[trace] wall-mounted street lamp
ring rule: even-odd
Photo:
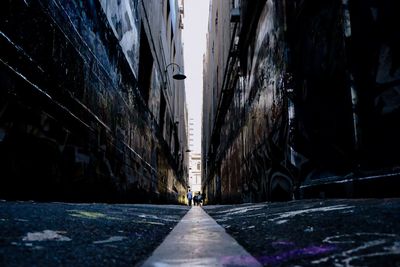
[[[168,68],[168,67],[172,65],[176,65],[178,67],[178,71],[177,73],[173,75],[173,78],[177,80],[182,80],[186,79],[186,77],[180,70],[180,66],[178,64],[174,63],[171,63],[167,65],[165,71],[166,73]]]

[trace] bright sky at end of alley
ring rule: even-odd
[[[202,101],[203,79],[203,57],[206,47],[206,35],[208,26],[209,0],[184,0],[184,27],[183,31],[184,53],[185,74],[188,76],[185,82],[187,104],[188,108],[189,118],[193,118],[194,125],[189,125],[190,128],[193,128],[193,146],[189,148],[195,152],[201,153],[201,141]]]

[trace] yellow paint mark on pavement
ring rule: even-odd
[[[84,218],[89,219],[104,219],[117,220],[121,220],[120,218],[108,216],[106,214],[98,212],[85,211],[79,210],[70,210],[68,211],[73,213],[69,214],[74,217]]]

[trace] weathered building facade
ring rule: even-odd
[[[320,194],[327,196],[344,195],[353,196],[364,193],[373,195],[380,190],[376,187],[372,190],[365,188],[384,179],[389,187],[382,187],[382,195],[399,194],[392,186],[399,183],[400,116],[400,36],[399,5],[398,1],[389,0],[377,1],[343,0],[314,1],[258,0],[225,1],[220,0],[211,2],[207,52],[204,58],[203,131],[202,141],[203,161],[203,187],[210,202],[236,202],[291,199],[304,193],[314,197]]]
[[[183,58],[181,37],[183,9],[183,2],[175,0],[91,0],[87,1],[69,0],[7,0],[1,2],[0,48],[0,197],[21,198],[49,198],[79,200],[183,202],[187,186],[188,167],[187,148],[187,114],[184,83],[171,77],[179,71],[183,71]]]
[[[200,153],[190,152],[189,161],[189,185],[192,191],[195,193],[201,192],[201,155]]]

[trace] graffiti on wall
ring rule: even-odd
[[[138,4],[136,0],[116,1],[51,1],[44,0],[28,3],[21,1],[4,1],[0,6],[9,12],[1,19],[0,40],[5,49],[0,52],[1,66],[0,78],[5,89],[0,92],[0,163],[3,173],[1,195],[32,197],[78,197],[84,199],[101,198],[111,200],[127,199],[141,201],[159,197],[159,192],[175,195],[171,200],[176,200],[176,191],[184,191],[182,183],[159,183],[158,179],[164,173],[159,171],[159,154],[168,159],[164,164],[170,180],[176,178],[176,167],[172,165],[169,150],[157,131],[161,78],[157,70],[153,71],[149,107],[145,104],[139,91],[137,80],[138,70],[139,30]],[[161,186],[168,186],[161,191],[156,189]],[[33,174],[43,178],[33,179]]]

